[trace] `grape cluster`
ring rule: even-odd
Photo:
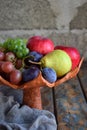
[[[5,79],[13,84],[20,84],[24,82],[28,82],[28,81],[32,80],[38,76],[40,72],[40,69],[34,65],[29,65],[27,69],[25,64],[24,66],[24,63],[22,59],[18,59],[14,53],[13,52],[9,52],[1,51],[0,49],[0,75]]]
[[[29,49],[27,48],[25,42],[27,41],[24,39],[17,38],[15,39],[8,39],[3,43],[3,47],[8,51],[10,51],[14,53],[18,58],[23,58],[29,53]]]
[[[16,58],[15,54],[13,52],[9,52],[5,53],[5,52],[0,50],[0,75],[4,78],[10,82],[14,84],[19,84],[22,80],[22,73],[18,68],[17,70],[16,66],[20,66],[18,65],[20,64],[16,64],[17,62],[17,60],[20,60]],[[22,65],[21,63],[21,65],[20,68]],[[15,67],[15,65],[15,63],[16,65]]]

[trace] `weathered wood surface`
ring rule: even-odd
[[[58,86],[53,88],[45,87],[41,87],[41,91],[42,101],[43,109],[52,112],[55,116],[58,126],[58,130],[87,130],[87,62],[83,62],[82,66],[78,75],[78,76]]]
[[[79,78],[78,76],[56,87],[51,89],[47,88],[43,88],[42,91],[42,95],[43,109],[49,110],[50,111],[54,113],[57,121],[58,126],[58,130],[87,130],[87,104],[86,100],[87,92],[87,66],[86,66],[87,64],[83,64],[83,66],[82,66],[79,74]],[[85,92],[85,96],[84,94]]]
[[[54,113],[54,107],[53,98],[52,89],[48,87],[42,87],[41,90],[42,104],[44,110],[48,110],[53,113]]]
[[[87,102],[87,61],[86,61],[84,62],[83,63],[81,69],[78,75],[79,79],[79,81],[81,85],[84,95],[86,99]]]
[[[87,127],[87,105],[83,94],[81,90],[80,85],[77,78],[75,78],[63,84],[56,88],[55,87],[56,106],[58,125],[58,130],[63,130],[61,129],[68,130],[79,130],[83,128],[86,129]]]

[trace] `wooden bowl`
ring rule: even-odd
[[[6,85],[15,89],[23,89],[24,93],[23,99],[23,103],[30,106],[30,107],[35,108],[42,109],[41,98],[40,87],[45,86],[47,86],[51,88],[59,85],[72,78],[76,76],[78,73],[82,64],[84,58],[82,57],[78,66],[73,70],[69,72],[64,76],[56,81],[57,82],[51,83],[50,83],[42,77],[41,71],[37,78],[35,78],[35,79],[25,83],[17,85],[15,85],[6,80],[1,76],[0,77],[0,81],[1,83]]]

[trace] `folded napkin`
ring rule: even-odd
[[[21,90],[15,90],[5,86],[0,86],[0,130],[57,130],[57,127],[55,117],[51,112],[44,110],[32,109],[26,105],[19,105],[22,103],[23,93]]]

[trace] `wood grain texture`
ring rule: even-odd
[[[42,86],[41,91],[42,105],[44,110],[47,110],[53,113],[54,113],[54,108],[53,97],[52,88],[44,87],[43,88]]]
[[[58,125],[58,130],[86,130],[87,128],[87,105],[83,94],[80,87],[80,84],[77,77],[75,78],[70,80],[66,82],[55,88],[56,108],[57,113],[56,117],[57,115]]]
[[[32,108],[40,109],[41,110],[42,109],[42,105],[41,96],[40,87],[37,87],[33,88],[27,88],[23,90],[23,104],[27,105]]]
[[[81,84],[82,89],[85,96],[87,102],[87,61],[86,61],[84,62],[83,62],[82,66],[78,75],[80,84]]]

